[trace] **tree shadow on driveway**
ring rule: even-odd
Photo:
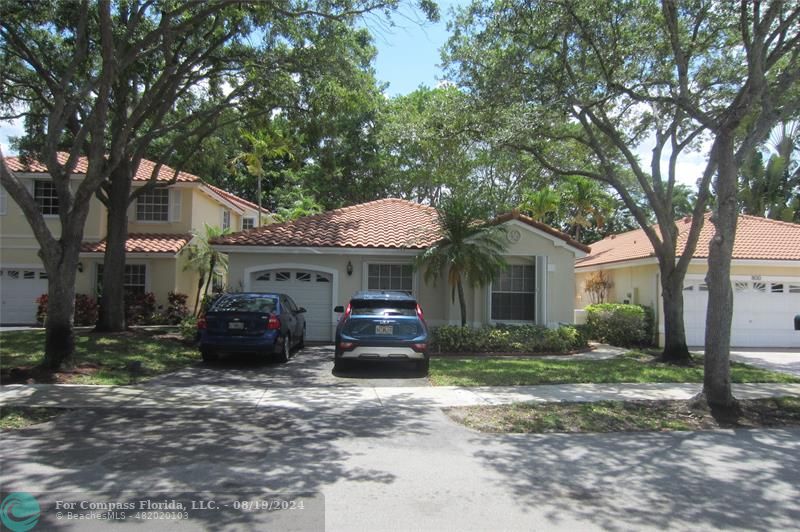
[[[416,407],[409,407],[405,416],[367,404],[344,409],[334,407],[317,411],[256,409],[143,409],[139,408],[91,409],[71,412],[50,423],[8,435],[3,445],[2,485],[5,491],[71,492],[105,494],[104,501],[111,494],[134,490],[141,494],[162,490],[177,493],[204,491],[239,494],[246,497],[263,494],[319,493],[324,486],[342,481],[365,483],[391,484],[396,478],[392,472],[378,467],[364,468],[352,464],[353,452],[346,443],[359,438],[391,438],[397,434],[425,433],[430,430],[418,419]],[[255,529],[264,524],[256,513],[241,512],[232,523],[249,524]],[[206,528],[217,529],[219,517],[208,514]]]
[[[649,433],[476,436],[474,443],[482,446],[475,456],[502,476],[504,487],[510,488],[522,504],[548,509],[546,516],[553,528],[564,522],[584,521],[607,530],[655,529],[701,530],[730,528],[768,531],[794,529],[800,521],[800,486],[800,431],[779,429],[694,432]]]

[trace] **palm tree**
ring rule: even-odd
[[[575,176],[567,179],[562,188],[563,200],[567,204],[568,218],[567,223],[573,227],[574,238],[580,242],[582,228],[587,229],[593,226],[599,227],[604,225],[606,216],[610,208],[608,195],[596,181],[580,176]]]
[[[548,188],[543,188],[538,190],[528,192],[523,196],[523,200],[520,206],[521,210],[529,213],[534,220],[545,223],[547,215],[558,212],[560,201],[560,196],[555,190]]]
[[[455,302],[455,294],[458,294],[461,316],[461,325],[466,326],[466,305],[463,285],[465,281],[474,287],[486,285],[495,279],[498,273],[507,267],[502,253],[506,250],[505,227],[487,224],[488,209],[472,197],[460,195],[451,195],[442,198],[436,209],[442,238],[416,258],[416,267],[425,267],[424,279],[434,283],[445,271],[451,290],[451,299]]]
[[[211,241],[215,238],[230,234],[230,229],[223,229],[217,226],[210,226],[204,223],[204,232],[192,231],[193,237],[192,244],[183,250],[187,255],[187,262],[183,270],[195,270],[199,275],[196,298],[193,314],[197,314],[202,295],[207,294],[212,281],[220,275],[219,270],[227,271],[228,265],[228,256],[216,250],[211,246]]]

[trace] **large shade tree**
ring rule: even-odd
[[[713,176],[715,201],[708,279],[710,294],[707,320],[704,394],[712,405],[731,406],[729,351],[732,299],[729,272],[736,221],[736,177],[738,165],[779,119],[792,115],[798,106],[798,48],[800,42],[797,1],[676,1],[648,2],[563,0],[523,2],[505,0],[473,6],[459,17],[447,53],[454,77],[471,88],[484,106],[501,116],[505,141],[535,155],[542,165],[560,175],[583,175],[612,185],[645,232],[659,261],[665,316],[665,359],[687,359],[682,313],[682,282],[698,238]],[[707,164],[699,179],[691,226],[683,249],[678,249],[674,199],[679,156],[702,140],[708,140]],[[659,226],[650,228],[647,212],[634,198],[635,191],[643,195]],[[636,152],[636,147],[647,143],[653,148],[647,165]]]
[[[366,13],[388,14],[398,4],[397,0],[352,0],[334,4],[283,0],[276,2],[212,0],[206,2],[82,0],[54,0],[29,2],[3,1],[0,5],[0,118],[25,117],[27,131],[20,148],[47,164],[59,202],[60,232],[53,233],[23,182],[5,163],[0,165],[0,182],[24,213],[41,248],[39,253],[49,277],[49,301],[44,366],[55,370],[71,357],[74,346],[72,323],[76,271],[86,218],[92,197],[105,182],[107,188],[100,193],[117,225],[109,231],[109,249],[114,245],[123,260],[106,266],[106,289],[123,286],[121,275],[124,271],[124,219],[128,204],[136,197],[129,184],[142,157],[161,141],[159,158],[180,168],[180,162],[169,158],[180,144],[194,143],[213,129],[222,111],[246,100],[259,100],[261,83],[292,78],[293,66],[264,51],[289,50],[301,55],[314,48],[307,38],[320,21],[349,22]],[[73,191],[70,180],[82,155],[86,157],[86,176]],[[425,0],[419,3],[428,16],[436,17],[435,4]],[[272,101],[268,98],[263,112],[268,112]]]
[[[673,200],[678,158],[703,132],[703,126],[692,123],[681,109],[636,101],[627,93],[635,89],[646,91],[653,79],[678,80],[669,65],[654,61],[651,33],[658,24],[659,10],[650,3],[576,0],[527,2],[505,1],[475,3],[457,17],[445,55],[452,77],[474,94],[474,106],[487,118],[485,135],[500,143],[531,154],[545,170],[563,178],[584,177],[611,186],[646,234],[658,258],[664,307],[665,337],[664,360],[689,361],[684,331],[682,282],[701,228],[710,172],[699,182],[699,196],[685,250],[677,250],[678,237]],[[642,161],[634,147],[648,142],[652,144],[650,161]],[[668,164],[662,165],[663,156],[668,156]],[[651,227],[654,216],[659,228]]]

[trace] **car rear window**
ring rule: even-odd
[[[375,300],[351,300],[351,313],[355,316],[412,316],[416,315],[416,302],[412,300],[397,301]]]
[[[252,312],[271,313],[277,308],[277,299],[272,297],[245,296],[227,295],[219,299],[210,310],[218,312]]]

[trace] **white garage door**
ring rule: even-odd
[[[800,331],[795,331],[793,325],[794,316],[800,313],[800,280],[786,280],[772,281],[734,281],[734,310],[731,334],[731,346],[736,347],[800,347]],[[685,310],[684,316],[688,345],[700,346],[704,344],[706,308],[708,300],[708,289],[703,281],[686,281],[684,291]]]
[[[36,312],[37,308],[36,299],[41,295],[47,293],[48,287],[46,273],[42,270],[5,268],[0,270],[0,323],[7,324],[34,324],[36,320]]]
[[[251,280],[251,290],[257,292],[267,292],[284,293],[291,297],[299,307],[304,307],[307,311],[305,315],[306,323],[306,339],[314,341],[329,341],[332,337],[332,278],[331,274],[309,270],[285,269],[267,270],[253,273]]]

